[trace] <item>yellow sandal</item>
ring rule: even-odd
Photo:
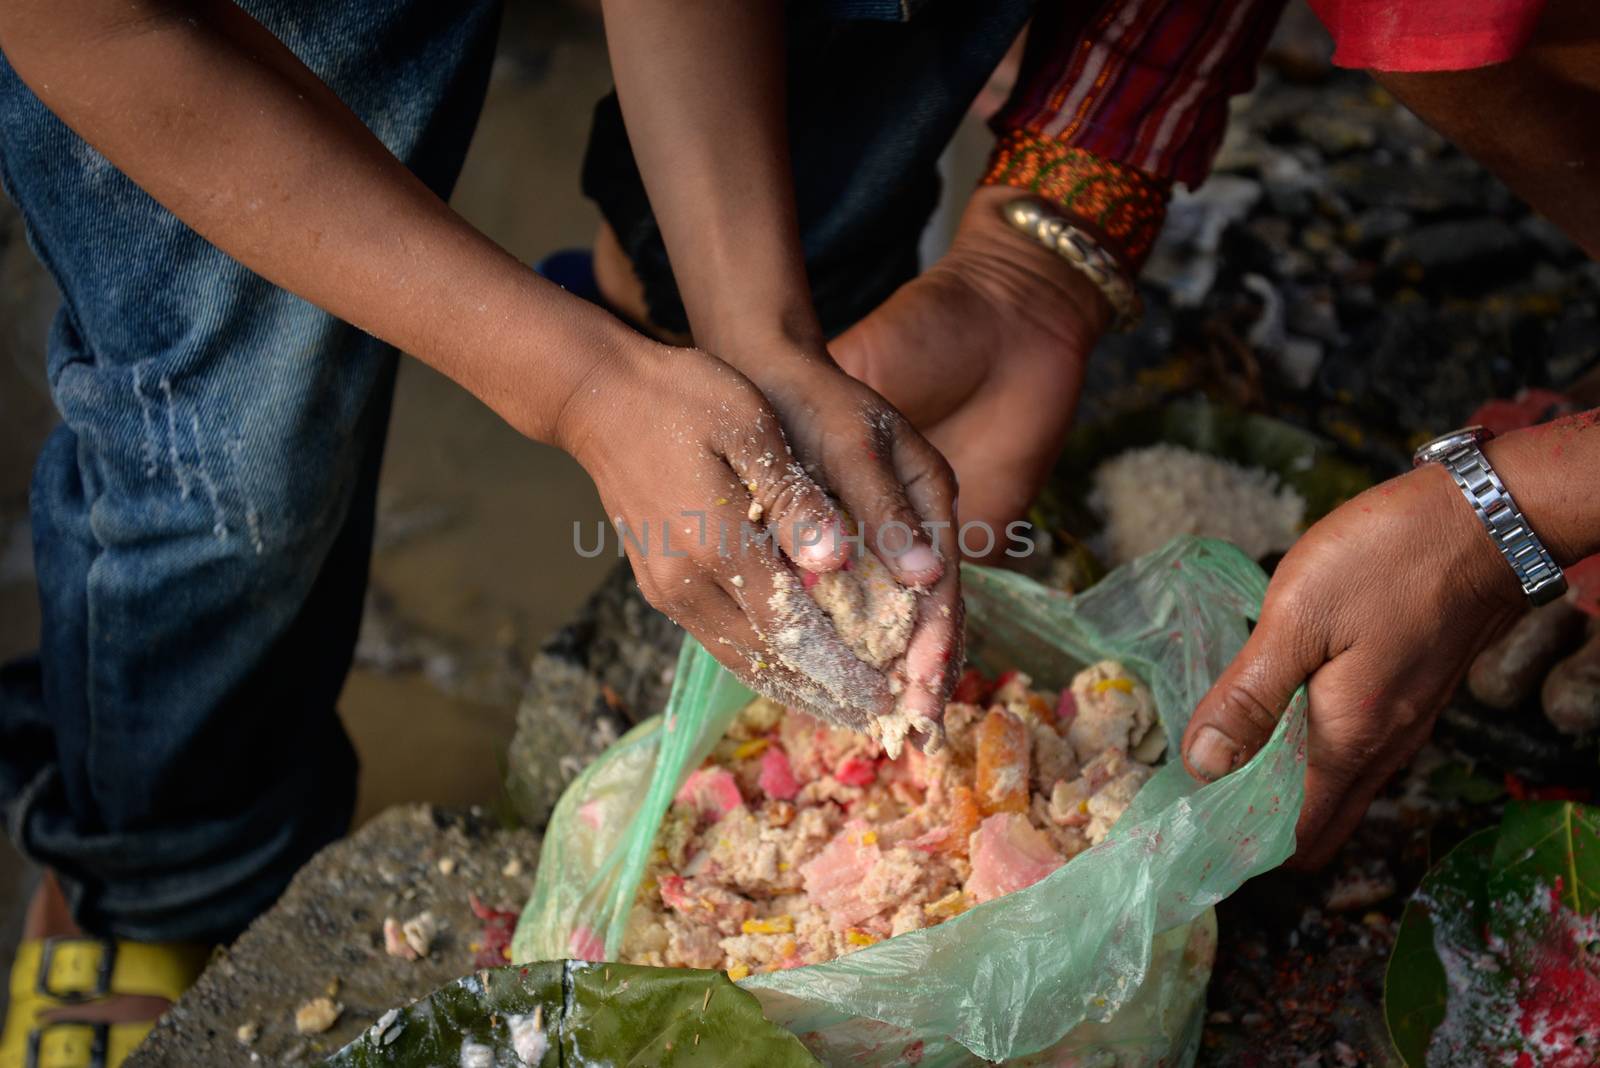
[[[52,1010],[85,1005],[101,999],[123,995],[155,996],[175,1002],[198,976],[210,954],[205,947],[187,944],[110,941],[77,936],[22,941],[11,970],[10,1001],[4,1031],[0,1033],[0,1068],[117,1068],[154,1026],[154,1020],[118,1023],[64,1019],[42,1020],[41,1015]]]

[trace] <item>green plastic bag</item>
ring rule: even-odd
[[[1215,939],[1213,906],[1249,878],[1281,863],[1294,849],[1294,827],[1303,795],[1305,719],[1303,692],[1297,695],[1268,745],[1244,768],[1210,785],[1196,784],[1174,758],[1157,772],[1107,838],[1027,889],[987,902],[937,926],[895,937],[829,962],[743,979],[771,1019],[794,1031],[825,1064],[956,1066],[992,1061],[1046,1065],[1188,1064],[1195,1056]],[[1185,538],[1115,571],[1089,590],[1072,598],[1012,573],[964,567],[971,659],[988,670],[1019,667],[1045,687],[1064,686],[1076,671],[1099,658],[1116,658],[1151,686],[1170,743],[1181,738],[1189,713],[1244,641],[1265,589],[1265,576],[1253,562],[1224,542]],[[666,712],[634,729],[576,779],[553,811],[534,890],[513,941],[514,960],[615,957],[659,825],[684,778],[702,762],[751,695],[698,646],[686,641]]]

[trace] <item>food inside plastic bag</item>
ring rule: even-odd
[[[891,758],[877,741],[759,698],[744,707],[706,762],[684,781],[662,825],[620,950],[623,963],[722,969],[735,978],[825,961],[951,918],[973,906],[1031,886],[1104,837],[1153,772],[1130,751],[1158,759],[1165,746],[1144,746],[1147,736],[1162,742],[1151,692],[1115,661],[1103,661],[1080,673],[1060,694],[1037,692],[1023,672],[989,683],[973,668],[963,681],[965,701],[953,701],[946,710],[947,745],[930,755],[911,748]]]
[[[826,962],[749,975],[738,984],[759,998],[768,1018],[794,1032],[826,1064],[965,1066],[990,1061],[1056,1065],[1189,1063],[1198,1037],[1215,931],[1210,907],[1250,877],[1277,865],[1294,850],[1293,830],[1303,794],[1305,721],[1303,693],[1292,702],[1269,744],[1244,767],[1214,783],[1199,785],[1171,759],[1156,770],[1106,837],[1034,883],[971,907],[933,926],[889,937]],[[1265,575],[1235,548],[1189,537],[1114,571],[1092,589],[1070,597],[1013,574],[972,567],[964,570],[971,658],[985,673],[1019,670],[1050,691],[1100,660],[1115,660],[1152,693],[1160,727],[1137,738],[1139,717],[1080,732],[1085,746],[1125,731],[1131,755],[1154,733],[1167,745],[1182,735],[1189,713],[1244,641],[1265,589]],[[635,728],[574,781],[558,805],[546,835],[538,878],[512,947],[515,960],[617,959],[662,827],[676,798],[733,727],[753,696],[693,643],[686,643],[666,713]],[[739,782],[701,781],[689,793],[712,807],[745,797]],[[777,770],[768,782],[785,789]]]

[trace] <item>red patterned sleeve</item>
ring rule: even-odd
[[[1024,186],[1057,203],[1111,245],[1130,271],[1136,271],[1159,229],[1171,183],[1198,184],[1206,176],[1226,126],[1229,97],[1251,87],[1259,61],[1285,0],[1107,0],[1100,4],[1059,0],[1041,6],[1034,17],[1016,89],[991,122],[1000,138],[985,183]],[[1074,189],[1092,210],[1075,207]]]

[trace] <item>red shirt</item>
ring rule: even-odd
[[[1531,37],[1546,0],[1310,0],[1310,4],[1336,39],[1334,62],[1341,66],[1411,72],[1471,69],[1509,60],[1519,53]]]
[[[1252,87],[1258,62],[1281,12],[1285,0],[1109,0],[1101,4],[1075,0],[1042,5],[1034,17],[1018,85],[992,123],[999,132],[1019,129],[1062,141],[1161,178],[1195,185],[1205,178],[1227,122],[1229,97]],[[1336,40],[1334,60],[1338,65],[1397,71],[1468,69],[1508,60],[1526,45],[1546,0],[1309,0]]]

